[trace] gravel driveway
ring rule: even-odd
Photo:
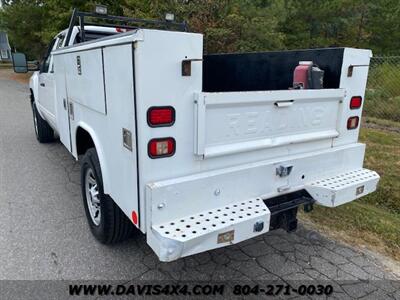
[[[230,281],[246,279],[256,282],[263,280],[327,280],[334,285],[336,297],[341,299],[366,297],[372,299],[400,299],[400,282],[388,281],[397,277],[386,269],[376,257],[331,240],[301,226],[296,233],[289,234],[279,230],[233,246],[189,257],[170,263],[160,263],[145,241],[145,237],[139,233],[129,241],[115,246],[105,246],[98,243],[92,236],[87,225],[80,194],[79,177],[79,166],[60,143],[48,144],[39,144],[34,136],[27,86],[8,80],[0,80],[0,279],[85,279],[130,280],[145,279],[226,280]]]

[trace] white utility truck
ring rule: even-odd
[[[146,21],[106,15],[102,9],[96,13],[74,11],[69,28],[58,35],[51,44],[39,71],[32,76],[30,84],[35,131],[39,142],[52,142],[56,135],[74,157],[81,162],[81,180],[83,201],[90,228],[97,239],[104,243],[118,242],[128,237],[135,226],[147,235],[147,242],[163,262],[240,242],[279,228],[291,231],[296,229],[298,207],[310,212],[314,204],[333,207],[347,203],[374,191],[380,178],[376,172],[363,168],[365,145],[357,142],[371,51],[348,48],[336,48],[256,53],[203,55],[203,35],[186,31],[186,25],[168,21],[164,22]],[[294,72],[308,69],[307,73],[318,69],[320,87],[314,88],[310,82],[293,84]],[[14,63],[16,72],[27,72],[24,54],[14,54]],[[111,22],[97,27],[84,22],[89,18],[105,19]],[[152,29],[126,25],[129,23],[139,23]],[[74,26],[78,18],[81,25]]]

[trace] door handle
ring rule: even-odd
[[[40,83],[40,86],[45,87],[45,83]]]
[[[67,105],[66,100],[67,99],[63,98],[63,106],[66,111],[67,109]]]
[[[69,115],[71,120],[74,120],[74,109],[73,104],[72,102],[68,102],[69,106]]]
[[[275,106],[280,108],[284,107],[288,107],[292,105],[294,102],[294,100],[290,100],[286,101],[276,101],[274,104]]]

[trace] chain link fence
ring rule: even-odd
[[[370,211],[372,217],[378,211],[383,213],[380,220],[373,224],[372,233],[383,224],[381,229],[386,232],[389,227],[396,228],[397,225],[389,225],[390,220],[397,220],[394,222],[399,222],[400,212],[400,180],[399,157],[400,149],[399,145],[400,139],[400,56],[378,56],[371,59],[368,77],[363,114],[363,125],[364,129],[360,133],[360,141],[367,145],[365,156],[364,165],[367,168],[376,171],[381,177],[377,191],[364,198],[360,201],[376,207]],[[388,239],[389,243],[394,243],[397,252],[400,246],[400,239],[397,232]],[[367,228],[372,218],[363,223],[359,223],[361,228]],[[363,210],[368,211],[367,206],[363,206]],[[385,234],[379,233],[379,237]]]
[[[366,121],[388,126],[400,128],[400,56],[389,56],[385,57],[373,57],[371,60],[368,81],[365,98],[364,115]]]

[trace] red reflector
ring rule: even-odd
[[[148,109],[147,116],[147,120],[150,127],[156,127],[171,126],[174,124],[175,120],[175,110],[174,108],[170,106],[165,106],[167,107],[152,107]]]
[[[138,223],[138,216],[136,212],[137,211],[132,211],[132,220],[135,225],[139,224]]]
[[[361,107],[362,101],[362,97],[360,96],[355,96],[351,98],[350,105],[350,109],[357,109]]]
[[[347,129],[356,129],[358,127],[359,121],[359,117],[357,116],[352,116],[354,117],[350,117],[347,122]]]
[[[157,139],[152,139],[148,144],[148,153],[149,157],[153,158],[157,158],[166,157],[174,155],[175,151],[175,140],[172,138],[161,138]]]

